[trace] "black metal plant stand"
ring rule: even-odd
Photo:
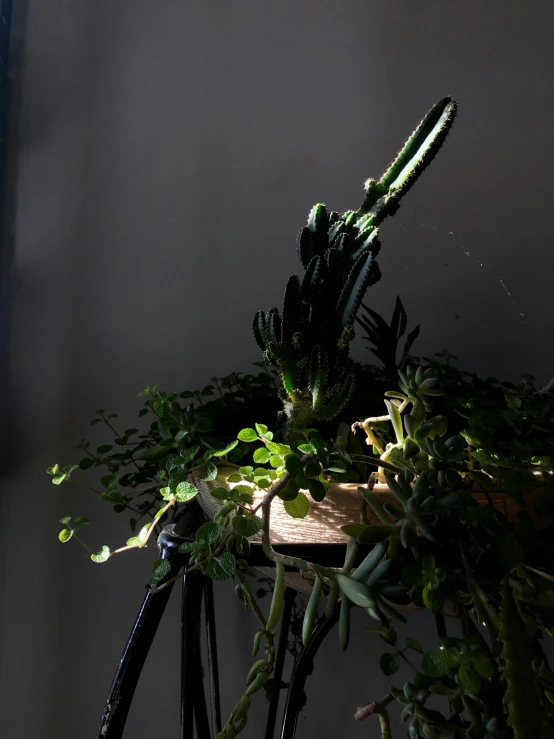
[[[182,592],[181,739],[213,739],[221,729],[221,717],[213,587],[213,582],[198,570],[184,576]],[[122,739],[126,721],[139,678],[174,585],[170,584],[157,594],[146,593],[119,664],[106,703],[99,730],[99,739]],[[296,658],[288,685],[283,718],[279,739],[294,739],[298,717],[303,704],[304,689],[307,678],[313,669],[313,660],[324,639],[338,620],[338,608],[332,618],[322,616],[317,624],[310,642]],[[276,688],[270,701],[266,726],[265,739],[274,739],[277,714],[295,591],[290,588],[286,590],[273,678]],[[341,567],[344,561],[345,545],[289,545],[275,546],[278,551],[329,566]],[[179,544],[183,541],[175,525],[165,528],[158,541],[161,557],[169,561],[172,567],[161,584],[173,578],[187,562],[189,556],[178,553]],[[210,711],[207,706],[201,650],[202,606],[204,611],[206,633]],[[254,566],[268,566],[272,564],[265,556],[260,545],[253,545],[247,564]]]

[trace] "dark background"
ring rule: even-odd
[[[118,557],[99,568],[71,543],[64,547],[56,540],[61,515],[89,515],[89,543],[114,547],[127,537],[126,523],[76,486],[52,487],[44,469],[80,459],[73,447],[83,437],[102,440],[88,423],[97,407],[120,413],[122,426],[130,426],[140,406],[133,396],[148,383],[172,390],[199,387],[215,375],[247,369],[259,357],[249,327],[253,311],[280,303],[285,278],[298,269],[294,239],[315,201],[340,211],[359,205],[363,179],[379,174],[428,108],[439,98],[450,93],[460,102],[459,118],[444,149],[382,232],[382,279],[366,300],[387,315],[398,292],[423,334],[413,350],[426,355],[448,347],[467,368],[516,380],[522,372],[533,373],[542,385],[553,375],[552,270],[554,5],[548,0],[524,2],[501,0],[299,2],[144,0],[18,0],[14,7],[8,149],[9,249],[13,255],[10,380],[1,389],[11,408],[3,423],[1,531],[0,737],[80,739],[94,737],[107,690],[149,572],[152,550]],[[356,705],[382,696],[389,684],[377,666],[381,643],[361,627],[349,652],[343,657],[333,636],[319,655],[298,739],[378,736],[377,725],[355,724],[351,718]],[[130,737],[178,735],[178,599],[174,596],[137,695],[127,731]],[[230,708],[247,668],[253,628],[227,583],[217,588],[224,677],[224,711]],[[427,620],[418,613],[409,632],[426,642]],[[261,737],[261,724],[253,718],[244,737]],[[355,356],[368,357],[360,343]]]

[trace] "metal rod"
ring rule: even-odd
[[[144,598],[116,671],[103,712],[98,733],[99,739],[121,739],[133,697],[146,659],[171,593],[173,586],[171,585],[157,594],[153,594],[149,591]],[[185,560],[185,556],[178,553],[177,549],[181,539],[162,533],[159,542],[161,557],[171,562],[171,569],[164,581],[173,578],[181,568]]]
[[[195,721],[201,739],[209,739],[210,732],[204,691],[200,650],[200,630],[203,589],[202,574],[196,571],[186,576],[183,583],[181,620],[182,626],[181,669],[181,739],[192,739]]]
[[[272,696],[267,716],[265,739],[273,739],[280,695],[282,678],[284,665],[288,643],[288,638],[292,609],[297,592],[291,588],[286,588],[284,596],[284,603],[275,664],[274,675],[275,690]]]
[[[313,662],[315,655],[326,637],[338,620],[339,611],[337,607],[333,616],[328,618],[324,615],[318,621],[308,645],[303,648],[295,662],[292,673],[286,700],[280,739],[294,739],[299,715],[302,705],[302,697],[307,677],[313,670]]]
[[[204,681],[204,669],[202,664],[201,633],[202,604],[205,591],[206,582],[207,578],[201,572],[194,572],[197,583],[197,590],[195,594],[194,612],[196,615],[193,625],[194,632],[193,637],[193,675],[197,675],[193,695],[195,722],[198,739],[211,739],[212,735],[208,713],[206,699]]]
[[[221,731],[221,719],[220,696],[217,642],[216,637],[216,626],[213,587],[213,580],[210,578],[205,578],[204,587],[204,602],[206,629],[206,636],[208,663],[209,678],[211,697],[212,719],[212,729],[214,736]]]

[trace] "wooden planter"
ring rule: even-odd
[[[359,483],[332,483],[323,501],[317,503],[307,494],[311,510],[305,519],[293,519],[285,510],[281,499],[277,497],[272,501],[270,525],[271,540],[273,544],[346,544],[350,538],[340,530],[343,525],[360,522],[361,498],[358,492]],[[208,482],[197,479],[192,480],[197,487],[199,503],[208,517],[212,519],[222,502],[212,496],[210,491],[218,486],[231,488],[240,483],[227,483],[226,480],[237,468],[221,467],[215,480]],[[521,510],[514,500],[505,494],[489,492],[488,496],[492,501],[494,506],[505,513],[513,521]],[[301,592],[311,592],[311,579],[299,573],[288,573],[287,584]],[[398,506],[398,501],[385,484],[376,484],[372,491],[379,496],[382,503],[393,503]],[[487,496],[481,487],[475,486],[469,492],[479,504],[487,504]],[[539,476],[536,488],[524,494],[524,498],[531,502],[536,495],[547,491]],[[370,523],[381,523],[368,505],[367,513]],[[254,503],[260,503],[266,494],[262,491],[254,490]],[[257,568],[271,576],[274,568]],[[261,534],[251,537],[251,541],[261,541]]]

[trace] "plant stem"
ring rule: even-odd
[[[82,482],[78,480],[76,480],[70,477],[69,481],[85,489],[87,489],[93,492],[98,496],[102,495],[102,491],[97,490],[87,484]]]
[[[396,647],[398,656],[413,670],[416,675],[420,672],[418,670],[409,658],[407,658],[403,652],[397,648]]]
[[[388,470],[396,474],[401,474],[402,470],[390,463],[380,458],[376,457],[372,457],[367,455],[351,454],[350,456],[352,461],[364,463],[378,468],[383,468]]]
[[[73,534],[73,538],[75,538],[90,554],[94,554],[93,550],[77,535],[74,530]]]
[[[377,701],[368,703],[357,708],[354,717],[355,720],[360,721],[364,720],[369,716],[377,714],[381,711],[386,709],[389,704],[394,701],[392,694],[388,693],[384,697]]]
[[[164,507],[161,512],[157,518],[161,518],[166,511],[176,503],[176,499],[174,498],[168,502]],[[146,536],[142,545],[144,548],[155,529],[155,524],[152,524]]]

